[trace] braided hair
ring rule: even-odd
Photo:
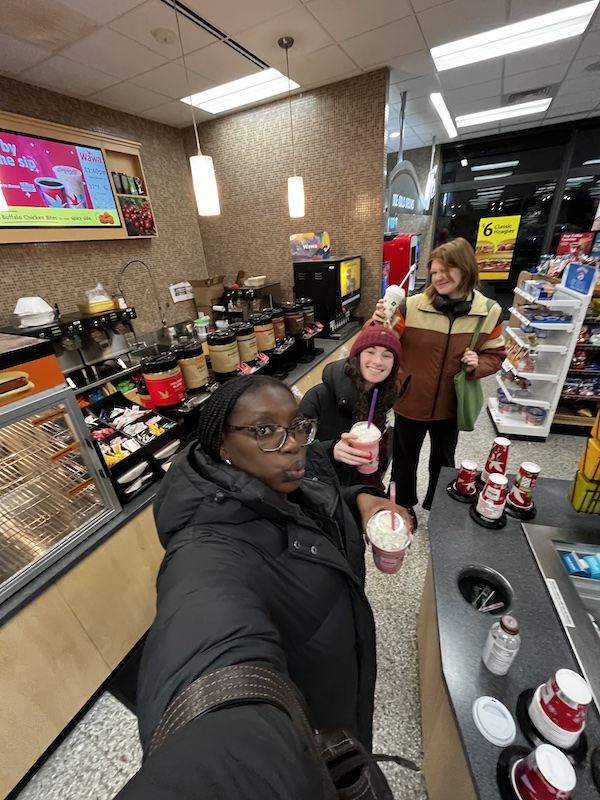
[[[399,366],[395,363],[390,373],[385,380],[377,384],[378,394],[374,413],[373,422],[380,431],[385,432],[387,413],[394,405],[398,397],[397,376]],[[368,419],[372,394],[372,390],[368,393],[365,388],[365,382],[360,370],[359,356],[348,357],[348,374],[354,388],[355,401],[354,410],[354,422]]]
[[[198,431],[198,442],[203,451],[216,461],[221,461],[220,452],[224,428],[241,395],[249,390],[257,391],[264,387],[276,387],[292,393],[290,389],[279,380],[270,376],[258,375],[238,377],[227,381],[204,402],[200,416]]]

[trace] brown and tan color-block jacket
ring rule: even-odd
[[[457,415],[456,397],[453,379],[461,368],[461,357],[470,346],[473,334],[481,317],[486,317],[475,348],[479,356],[478,367],[468,376],[472,379],[479,379],[493,374],[499,369],[506,355],[502,333],[501,308],[496,302],[487,312],[487,298],[480,292],[475,290],[470,312],[451,321],[448,315],[435,309],[431,301],[423,294],[414,295],[406,299],[405,306],[392,322],[393,327],[400,336],[403,347],[403,355],[399,372],[399,383],[403,384],[406,379],[412,376],[407,388],[394,407],[395,412],[407,418],[423,421],[451,419]]]

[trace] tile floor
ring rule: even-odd
[[[416,622],[428,557],[427,512],[417,507],[420,527],[400,574],[392,577],[377,572],[368,558],[367,590],[377,619],[379,676],[376,692],[375,751],[401,754],[418,761],[421,756],[420,708],[416,643]],[[139,767],[140,756],[135,717],[110,695],[105,694],[21,792],[17,800],[110,800]],[[523,460],[533,460],[540,464],[543,476],[571,479],[586,441],[582,437],[551,435],[545,443],[514,441],[510,449],[509,472],[514,472]],[[483,465],[495,432],[485,410],[480,416],[474,432],[460,435],[457,458],[470,457]],[[396,800],[426,800],[427,794],[420,776],[395,766],[386,767]],[[428,449],[424,447],[419,478],[420,493],[424,495],[427,476]],[[495,382],[493,378],[484,381],[484,395],[495,393]]]

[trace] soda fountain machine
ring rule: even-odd
[[[419,263],[421,234],[412,233],[403,233],[393,236],[386,235],[383,248],[382,297],[389,285],[398,285],[403,287],[408,295],[414,291],[416,275]]]
[[[349,256],[342,258],[330,258],[323,260],[294,261],[294,293],[296,297],[313,300],[315,321],[320,322],[323,327],[322,335],[327,338],[336,337],[336,332],[350,321],[350,310],[360,303],[361,291],[361,266],[362,260],[360,256]]]

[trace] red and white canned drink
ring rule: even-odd
[[[500,474],[505,474],[507,469],[508,455],[509,448],[511,443],[510,440],[504,437],[496,437],[494,441],[484,468],[481,474],[481,481],[486,482],[490,475],[495,473]]]
[[[528,510],[532,508],[533,504],[533,493],[541,468],[536,464],[532,462],[523,462],[520,466],[519,471],[511,488],[507,499],[507,503],[515,508],[522,510]]]
[[[477,470],[477,466],[476,462],[469,460],[462,460],[460,468],[454,487],[457,492],[466,496],[472,496],[474,497],[477,491],[476,486]]]
[[[480,516],[490,520],[496,520],[501,517],[505,506],[507,495],[507,488],[508,480],[506,476],[498,473],[492,473],[488,478],[481,492],[477,501],[476,509]]]

